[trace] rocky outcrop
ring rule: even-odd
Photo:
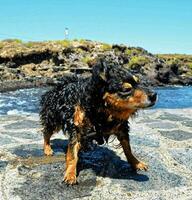
[[[134,74],[141,77],[141,79],[145,85],[160,86],[169,84],[171,85],[175,84],[182,85],[192,85],[192,59],[187,60],[182,57],[177,57],[177,63],[174,58],[174,55],[167,57],[167,55],[154,55],[141,48],[130,47],[123,45],[111,45],[92,41],[84,40],[76,41],[78,40],[71,41],[65,40],[61,41],[39,42],[30,42],[26,43],[16,40],[6,40],[0,42],[0,82],[3,87],[0,86],[0,91],[6,90],[6,85],[8,89],[21,87],[25,87],[41,86],[42,81],[45,85],[51,83],[67,74],[72,73],[83,74],[85,75],[90,74],[91,68],[90,62],[99,56],[104,55],[110,60],[129,69]]]
[[[61,134],[55,134],[51,141],[54,152],[54,156],[46,158],[43,154],[43,138],[40,132],[39,120],[37,114],[24,115],[20,114],[16,115],[5,115],[0,117],[0,200],[17,199],[26,199],[30,200],[39,199],[43,200],[50,199],[60,200],[61,199],[69,200],[73,199],[96,200],[113,200],[118,199],[127,200],[144,199],[142,200],[161,199],[169,200],[172,199],[191,199],[192,195],[192,148],[192,134],[191,130],[192,124],[192,109],[157,109],[155,110],[146,110],[138,115],[136,119],[130,123],[131,127],[130,137],[132,148],[137,157],[149,165],[148,172],[140,171],[136,173],[131,170],[130,166],[127,162],[121,148],[117,148],[118,141],[113,138],[110,139],[108,145],[94,146],[90,150],[80,154],[78,170],[79,171],[78,180],[79,184],[72,187],[68,187],[62,183],[63,175],[65,164],[65,155],[67,147],[67,138]]]

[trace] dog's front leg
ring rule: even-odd
[[[140,161],[132,154],[131,147],[129,141],[129,136],[127,135],[123,137],[121,137],[123,136],[119,134],[118,136],[117,136],[124,151],[126,157],[128,161],[131,165],[131,167],[135,170],[145,170],[145,172],[148,168],[148,167],[145,163]]]
[[[76,170],[78,159],[78,153],[80,149],[81,145],[80,142],[76,141],[72,143],[67,144],[69,145],[68,146],[66,157],[66,168],[64,178],[65,183],[72,185],[77,183],[76,174]]]
[[[65,183],[72,185],[77,183],[76,172],[77,165],[78,159],[78,153],[80,149],[81,145],[80,140],[81,142],[82,128],[85,115],[85,114],[82,108],[78,105],[74,108],[73,120],[70,120],[68,126],[69,131],[70,135],[68,147],[66,157],[66,168],[64,178]]]

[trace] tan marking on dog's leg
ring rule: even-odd
[[[53,150],[51,148],[50,143],[50,139],[52,134],[47,134],[49,135],[45,134],[44,135],[44,153],[46,156],[50,156],[53,155]]]
[[[80,149],[80,143],[78,142],[76,142],[75,145],[74,144],[72,148],[69,144],[68,147],[66,157],[66,168],[64,178],[65,183],[69,184],[71,185],[76,184],[77,181],[76,176],[76,170],[78,159],[78,153]]]
[[[75,107],[74,120],[74,124],[77,126],[82,126],[83,125],[83,121],[85,116],[85,114],[81,107],[78,105]]]
[[[146,164],[140,161],[132,154],[130,145],[128,139],[124,139],[120,141],[121,144],[123,148],[125,154],[128,161],[131,165],[133,169],[138,170],[143,170],[147,171],[148,167]]]

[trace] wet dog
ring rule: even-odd
[[[76,168],[78,160],[78,153],[86,144],[86,140],[96,140],[98,144],[102,144],[106,141],[107,142],[110,135],[115,135],[120,142],[128,161],[133,169],[138,170],[147,170],[147,165],[136,158],[132,153],[129,141],[129,126],[128,119],[141,109],[153,106],[156,102],[157,94],[148,88],[143,88],[140,84],[138,78],[129,73],[129,71],[121,66],[109,62],[104,59],[98,59],[94,65],[92,71],[92,76],[87,78],[74,76],[70,77],[65,77],[62,84],[59,84],[54,88],[46,93],[42,96],[41,105],[40,117],[43,128],[44,142],[44,151],[45,155],[49,156],[53,154],[50,144],[50,139],[53,133],[61,130],[69,135],[68,149],[66,155],[66,168],[64,177],[64,181],[68,184],[74,184],[77,182],[76,175]]]

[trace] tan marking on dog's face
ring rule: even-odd
[[[137,88],[134,92],[133,96],[130,97],[127,102],[128,103],[130,107],[141,108],[147,107],[145,106],[147,101],[148,101],[148,97],[146,93],[142,90],[138,89]]]
[[[85,119],[85,114],[82,108],[78,105],[75,107],[74,120],[74,124],[77,126],[82,126],[83,125],[84,117]]]
[[[140,108],[144,108],[148,98],[145,92],[139,89],[137,89],[132,93],[134,94],[130,96],[126,99],[119,98],[117,94],[111,94],[107,92],[103,97],[104,101],[108,104],[110,105],[117,110],[121,110],[124,111],[128,109],[131,110],[135,110]]]

